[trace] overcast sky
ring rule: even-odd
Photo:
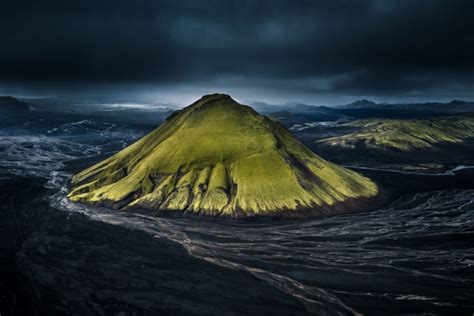
[[[28,1],[16,0],[3,3],[0,12],[0,94],[95,96],[189,103],[204,93],[228,92],[240,100],[257,100],[282,103],[292,101],[333,105],[364,98],[380,101],[418,101],[429,100],[474,99],[474,0],[395,0],[257,1],[196,0],[191,1],[125,0],[58,0]]]

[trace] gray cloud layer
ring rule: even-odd
[[[0,80],[26,85],[68,83],[124,83],[165,85],[196,84],[248,87],[257,85],[268,90],[286,90],[310,95],[417,96],[474,96],[474,2],[469,0],[421,0],[403,1],[393,0],[281,1],[236,1],[214,0],[207,1],[105,0],[64,1],[60,0],[30,1],[17,0],[5,5],[0,12],[0,37],[2,41],[0,52]]]

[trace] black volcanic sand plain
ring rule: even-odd
[[[474,204],[474,170],[467,168],[445,173],[446,169],[460,162],[466,165],[473,161],[472,140],[467,139],[460,143],[441,143],[431,148],[408,151],[389,150],[383,159],[367,150],[339,152],[312,148],[322,158],[348,166],[373,169],[353,169],[376,183],[388,193],[389,200],[382,206],[370,211],[300,220],[258,218],[242,221],[211,219],[155,217],[70,203],[66,198],[67,183],[72,175],[109,157],[148,133],[156,126],[151,118],[143,125],[133,119],[127,124],[127,115],[135,111],[99,115],[75,113],[38,111],[15,119],[1,116],[0,171],[0,314],[12,315],[153,314],[182,314],[203,313],[212,315],[269,313],[284,314],[403,314],[426,313],[440,315],[470,315],[473,309],[474,261]],[[302,116],[287,126],[298,139],[308,146],[328,137],[345,135],[357,129],[338,129],[322,121]],[[293,125],[317,121],[325,125],[299,131],[290,129]],[[435,163],[441,167],[419,167],[421,163]],[[344,118],[343,124],[355,118]]]

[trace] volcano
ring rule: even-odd
[[[186,213],[237,218],[259,216],[283,216],[298,217],[346,212],[359,209],[379,193],[377,185],[369,179],[355,172],[322,159],[303,145],[281,124],[257,113],[251,107],[239,104],[226,94],[212,94],[203,97],[191,105],[170,115],[162,125],[138,141],[107,159],[73,176],[68,196],[71,201],[95,204],[123,210],[134,210],[151,214],[166,213]]]

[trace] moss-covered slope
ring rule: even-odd
[[[250,107],[239,104],[227,95],[215,94],[206,96],[188,107],[171,115],[160,127],[119,153],[73,176],[69,198],[74,201],[103,204],[117,208],[177,211],[237,217],[282,213],[316,209],[327,210],[331,206],[377,195],[378,187],[368,179],[354,172],[321,159],[301,144],[280,124],[260,115]]]
[[[341,124],[341,126],[357,128],[356,131],[340,136],[328,138],[318,141],[319,144],[335,147],[346,148],[350,149],[359,146],[376,149],[393,149],[403,151],[407,151],[432,147],[436,144],[445,142],[448,143],[460,142],[466,138],[474,137],[474,117],[470,116],[453,116],[451,117],[446,117],[422,120],[371,119],[354,121],[346,124]]]

